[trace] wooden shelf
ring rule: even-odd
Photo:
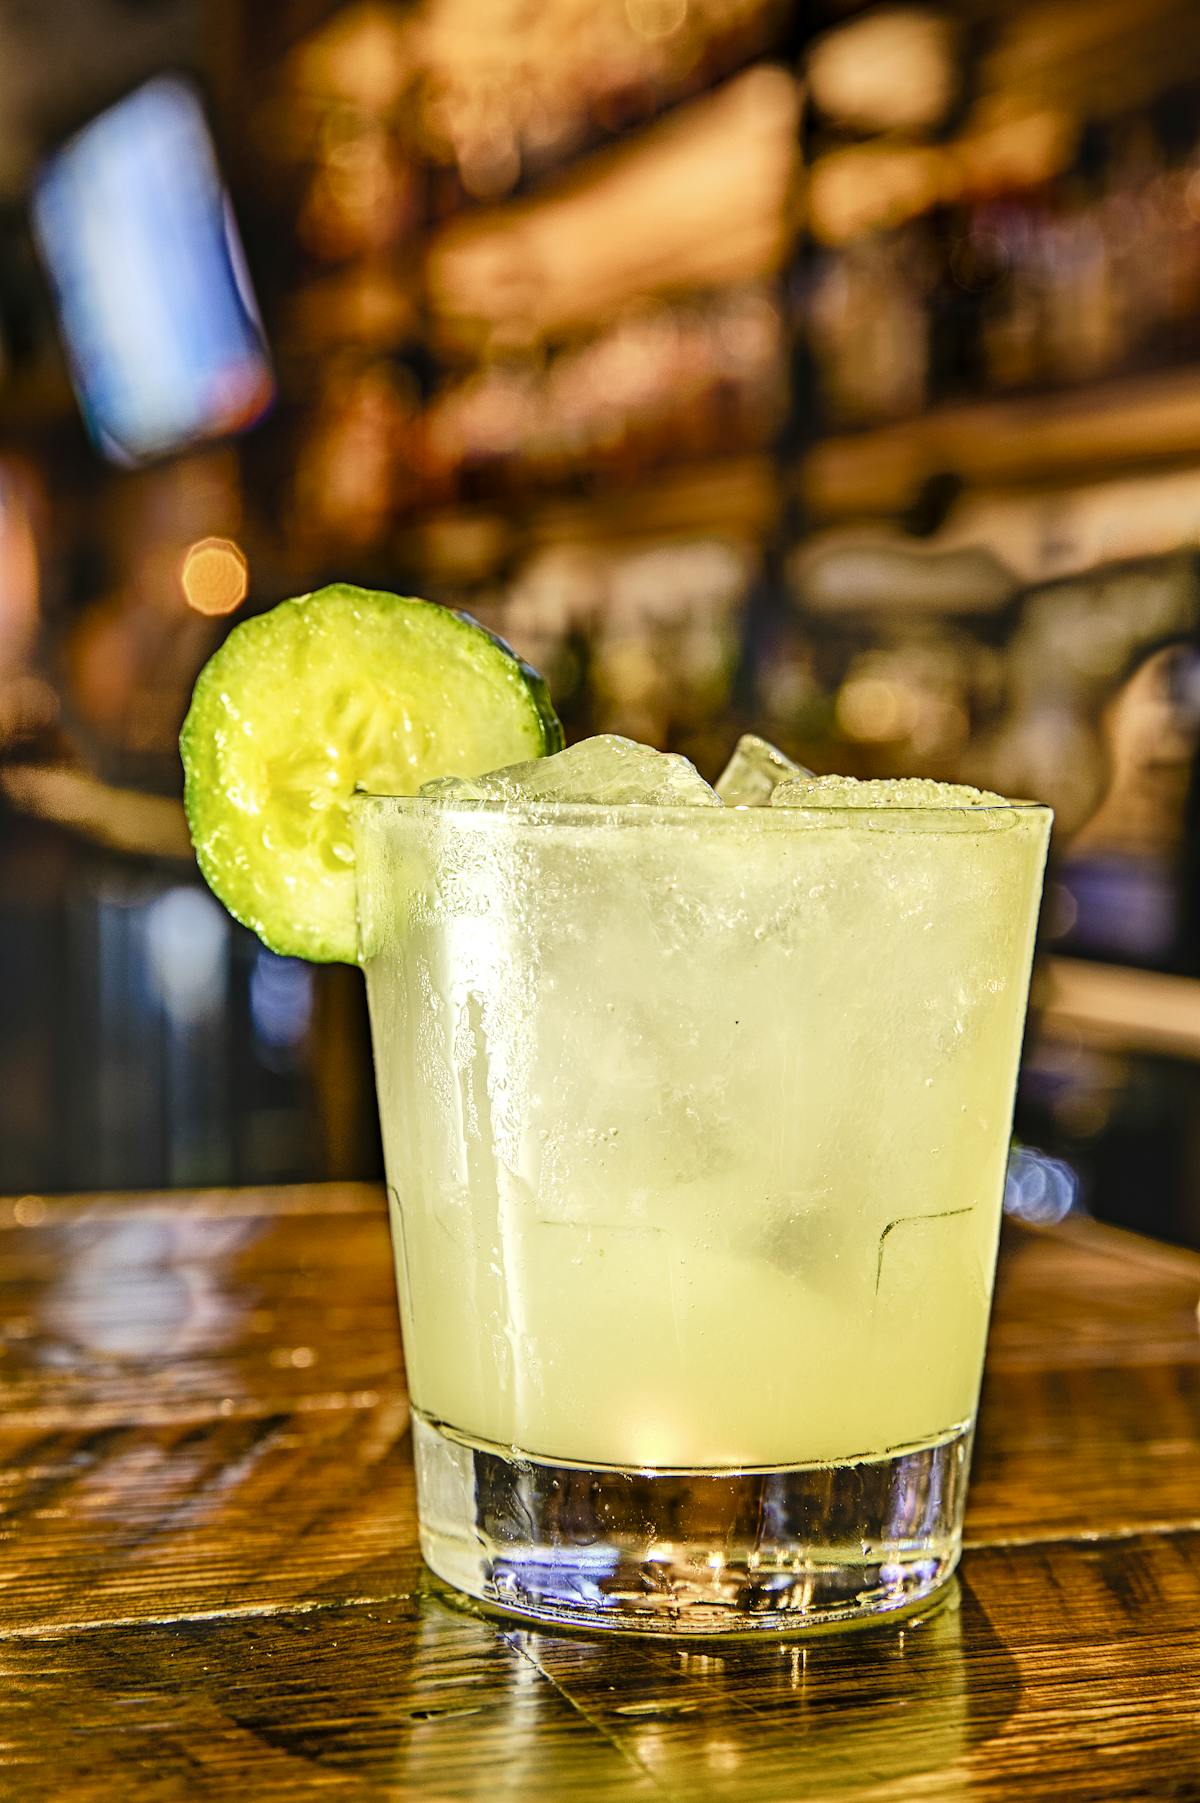
[[[135,855],[190,860],[193,854],[181,801],[110,786],[85,773],[61,766],[14,766],[0,773],[0,794],[16,810],[75,831],[97,843]]]
[[[729,532],[757,539],[770,524],[777,506],[778,486],[774,466],[768,456],[750,455],[667,470],[625,489],[615,489],[578,499],[548,499],[436,510],[401,528],[396,553],[415,568],[452,580],[483,576],[517,553],[567,543],[609,544],[654,537]]]
[[[813,517],[830,519],[872,513],[900,513],[910,505],[921,483],[933,474],[951,471],[970,484],[1011,487],[1113,473],[1200,456],[1200,366],[1096,384],[1082,390],[938,408],[909,422],[830,437],[810,450],[797,474],[802,495]]]
[[[762,29],[749,41],[699,79],[693,73],[681,79],[676,87],[649,88],[644,109],[610,127],[590,122],[572,147],[532,166],[509,191],[492,199],[479,199],[463,191],[453,202],[437,209],[430,223],[436,229],[483,215],[499,206],[533,203],[553,192],[557,184],[576,178],[613,150],[634,155],[662,124],[688,112],[694,105],[758,64],[779,60],[780,23],[786,8],[767,5],[762,8]],[[453,181],[453,171],[445,165],[434,172],[450,185]],[[779,15],[772,25],[772,13]]]
[[[476,354],[487,346],[562,336],[586,330],[651,294],[720,287],[774,275],[787,255],[788,200],[794,175],[799,96],[795,79],[778,65],[761,63],[650,128],[631,145],[615,145],[545,193],[453,219],[433,233],[425,260],[425,280],[435,340],[447,349]]]
[[[1106,1049],[1167,1055],[1200,1061],[1200,980],[1118,966],[1051,957],[1041,969],[1035,1001],[1040,1005],[1040,1030],[1052,1039],[1071,1035]]]

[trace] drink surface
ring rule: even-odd
[[[561,1462],[641,1468],[710,1469],[850,1461],[932,1443],[959,1430],[975,1413],[1048,817],[1038,809],[757,810],[442,807],[382,800],[363,803],[358,824],[360,905],[410,1390],[419,1409],[469,1437]]]

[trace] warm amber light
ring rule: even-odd
[[[942,120],[952,103],[956,82],[955,40],[949,20],[920,6],[887,8],[846,22],[817,40],[809,55],[808,72],[812,93],[823,110],[843,122],[870,131],[932,129]]]
[[[630,26],[636,35],[651,42],[671,37],[683,25],[687,14],[687,0],[626,0],[626,12]]]
[[[230,540],[210,537],[193,544],[186,553],[181,572],[183,590],[187,604],[202,614],[217,616],[233,612],[245,598],[248,591],[248,563],[239,545]]]

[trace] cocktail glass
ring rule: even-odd
[[[970,1449],[987,1329],[1011,1117],[1050,815],[1043,807],[617,807],[363,797],[356,805],[359,908],[410,1392],[423,1556],[440,1577],[492,1605],[544,1622],[673,1634],[846,1625],[922,1606],[958,1563]]]

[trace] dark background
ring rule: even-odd
[[[231,923],[195,877],[182,821],[176,739],[194,674],[233,620],[337,576],[466,605],[544,670],[571,736],[611,729],[685,752],[713,777],[738,731],[753,726],[817,769],[959,777],[1052,802],[1058,819],[1008,1201],[1035,1219],[1075,1206],[1200,1245],[1200,786],[1200,567],[1200,11],[1188,0],[797,6],[758,0],[437,0],[414,6],[196,0],[0,0],[0,1187],[10,1191],[271,1181],[379,1171],[364,1010],[357,973],[279,960]],[[46,158],[99,111],[163,71],[196,83],[238,221],[273,371],[274,403],[243,431],[193,435],[132,469],[108,462],[85,431],[30,220]]]

